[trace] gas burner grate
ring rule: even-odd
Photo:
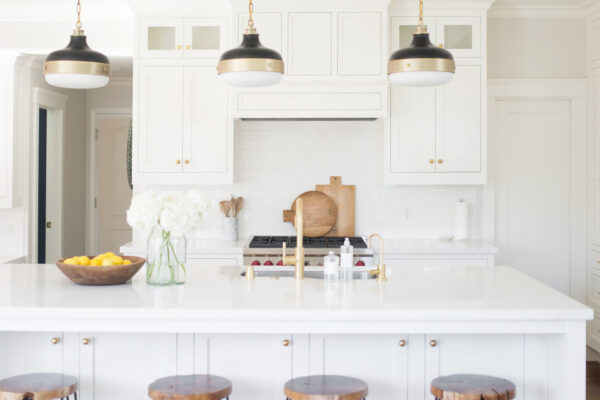
[[[297,240],[295,236],[255,236],[249,244],[249,248],[281,248],[284,242],[288,248],[295,248]],[[303,237],[303,244],[305,248],[326,248],[330,249],[342,247],[345,237],[319,237],[315,238],[309,237]],[[355,248],[367,248],[367,244],[362,237],[350,237],[350,243]]]

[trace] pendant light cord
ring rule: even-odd
[[[425,25],[424,24],[424,20],[423,16],[424,12],[423,11],[424,7],[423,4],[423,0],[419,0],[419,24],[416,31],[417,34],[422,34],[427,33],[427,30]]]
[[[255,34],[256,30],[254,26],[253,14],[254,12],[253,0],[249,0],[249,15],[248,26],[245,33],[248,34]]]
[[[81,28],[81,17],[80,19],[81,13],[81,5],[80,0],[77,1],[76,10],[77,16],[76,27],[74,31],[74,35],[78,36],[82,36],[84,32]]]

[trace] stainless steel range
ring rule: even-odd
[[[254,236],[248,242],[243,250],[243,257],[244,265],[265,266],[283,266],[282,257],[283,254],[282,249],[284,242],[287,248],[286,255],[293,255],[296,247],[297,238],[294,236]],[[331,249],[336,255],[340,255],[340,248],[344,241],[345,237],[320,237],[314,238],[304,236],[303,242],[306,266],[322,266],[324,256],[328,254]],[[367,248],[366,240],[362,237],[349,237],[351,244],[354,248],[354,264],[357,266],[364,266],[369,267],[373,265],[373,249]]]

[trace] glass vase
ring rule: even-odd
[[[172,235],[171,232],[165,231],[159,227],[155,227],[149,237],[147,249],[147,283],[152,285],[163,286],[184,284],[186,272],[185,266],[186,258],[186,240],[185,236],[179,237]]]

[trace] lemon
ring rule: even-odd
[[[78,263],[76,259],[74,258],[69,258],[65,260],[64,259],[64,263],[70,265],[78,265]]]
[[[115,256],[115,254],[111,252],[107,252],[102,255],[106,258],[109,258]]]
[[[95,258],[91,260],[89,265],[94,266],[98,266],[102,265],[102,260]]]
[[[107,258],[102,261],[102,266],[110,266],[114,265],[112,261],[111,260]]]
[[[81,257],[77,257],[77,261],[79,265],[89,265],[90,263],[90,259],[86,256],[79,256]]]
[[[128,265],[133,263],[129,260],[125,259],[124,261],[123,259],[123,264],[121,265]]]
[[[123,263],[123,259],[119,256],[113,255],[115,256],[112,256],[108,259],[112,261],[114,265],[122,265]]]

